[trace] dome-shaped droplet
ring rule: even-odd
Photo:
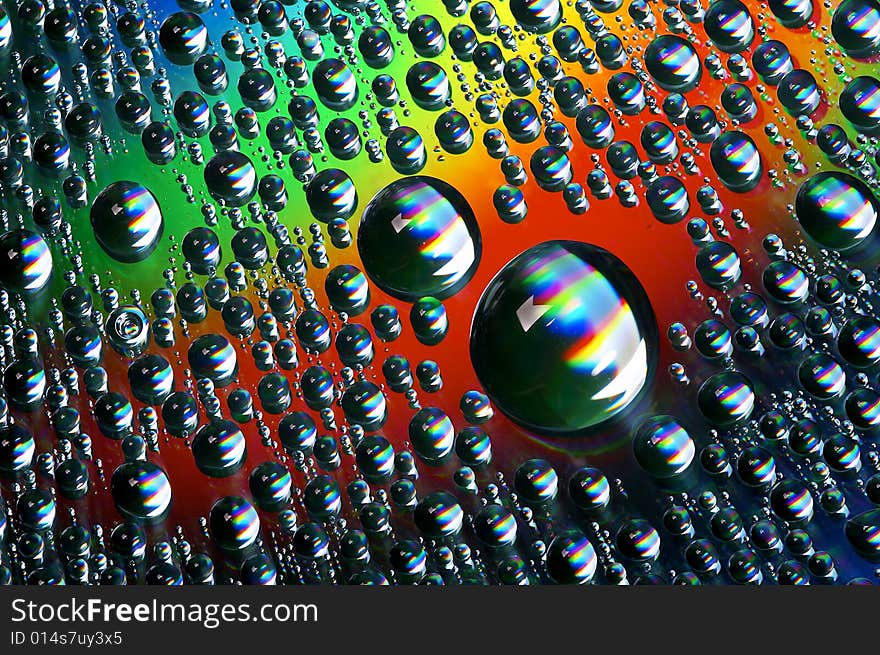
[[[257,183],[257,173],[250,159],[243,153],[233,150],[226,150],[217,154],[209,161],[204,170],[204,181],[209,192],[216,200],[221,201],[232,207],[238,207],[244,205],[252,199],[256,191]]]
[[[674,35],[664,34],[653,39],[646,49],[644,56],[645,67],[660,87],[667,91],[674,91],[685,93],[694,89],[699,84],[702,67],[698,54],[690,43],[682,38]]]
[[[36,293],[43,289],[49,282],[52,276],[53,262],[51,252],[43,237],[28,230],[16,229],[0,235],[0,255],[4,264],[0,269],[0,287],[11,293]]]
[[[156,247],[163,233],[164,225],[163,215],[155,196],[140,183],[128,181],[119,181],[107,186],[96,198],[91,208],[90,218],[95,237],[103,249],[112,257],[118,261],[126,263],[138,262],[147,258]]]
[[[712,144],[710,151],[710,159],[720,181],[731,190],[742,193],[752,190],[760,183],[763,171],[761,156],[753,140],[747,134],[737,131],[728,131],[719,136]]]
[[[237,358],[235,350],[227,338],[221,335],[209,333],[196,338],[191,343],[188,352],[188,359],[190,367],[197,378],[207,378],[219,386],[224,386],[228,384],[237,376],[238,370]]]
[[[199,16],[190,12],[177,12],[169,16],[163,22],[159,30],[159,42],[163,51],[170,61],[177,64],[184,65],[192,64],[207,48],[209,37],[207,28]]]
[[[358,231],[358,249],[367,274],[381,289],[400,299],[411,301],[428,295],[442,299],[452,295],[463,287],[476,271],[481,255],[481,236],[474,213],[462,195],[449,185],[435,178],[416,176],[399,180],[386,187],[375,196],[364,211]],[[396,253],[394,258],[386,256],[389,249]]]
[[[146,461],[126,462],[114,471],[111,481],[111,489],[114,502],[122,517],[138,522],[153,523],[161,521],[169,511],[172,499],[172,489],[166,474],[158,465]]]
[[[652,476],[661,479],[671,478],[686,471],[694,459],[696,448],[693,440],[688,432],[677,420],[670,416],[656,416],[649,419],[640,426],[633,440],[633,446],[635,457],[641,467]]]
[[[838,171],[817,173],[801,185],[795,201],[795,213],[799,223],[808,234],[822,246],[839,250],[848,250],[863,244],[873,232],[876,225],[880,206],[873,192],[860,180],[848,174]]]
[[[228,420],[218,420],[202,427],[196,434],[193,440],[192,447],[193,456],[198,467],[204,474],[214,478],[226,477],[238,471],[243,465],[247,457],[247,449],[244,436],[236,424]]]
[[[638,280],[620,260],[600,248],[577,242],[553,241],[533,247],[509,262],[487,287],[476,310],[471,335],[471,358],[476,372],[494,405],[514,420],[530,429],[547,434],[573,433],[603,422],[621,412],[634,400],[651,377],[656,362],[657,330],[651,306]]]
[[[244,550],[253,544],[259,536],[260,526],[259,516],[251,504],[246,500],[238,496],[227,496],[217,501],[210,510],[209,524],[212,540],[221,548],[227,551],[235,552]]]

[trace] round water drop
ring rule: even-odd
[[[174,104],[174,115],[181,130],[185,135],[194,138],[205,136],[209,132],[211,116],[209,105],[202,95],[193,91],[185,91],[179,95]]]
[[[569,480],[568,488],[570,497],[577,507],[585,511],[594,511],[601,510],[608,506],[611,500],[611,491],[610,484],[606,476],[596,468],[584,467],[575,472]]]
[[[362,146],[360,134],[355,123],[348,119],[340,117],[329,122],[324,133],[325,143],[335,157],[342,160],[351,160],[361,152]]]
[[[51,177],[60,177],[62,173],[68,170],[70,163],[70,147],[63,135],[57,132],[51,131],[38,136],[33,143],[32,152],[33,161],[39,171]]]
[[[747,419],[753,411],[756,399],[751,382],[743,374],[733,371],[726,371],[714,375],[704,382],[698,393],[698,405],[701,412],[708,421],[719,426],[728,426]]]
[[[270,372],[263,376],[258,383],[258,395],[261,401],[264,411],[271,414],[282,414],[289,406],[292,399],[292,394],[289,383],[286,377],[278,372]]]
[[[93,410],[95,419],[102,434],[109,438],[120,439],[128,435],[132,430],[134,419],[134,414],[131,404],[125,396],[119,393],[110,391],[104,393],[97,398]]]
[[[224,550],[232,552],[242,551],[252,545],[259,538],[260,526],[259,516],[256,511],[248,501],[238,496],[227,496],[217,501],[211,509],[209,519],[210,532],[213,541]]]
[[[643,148],[651,161],[655,164],[670,164],[678,155],[679,151],[675,135],[665,123],[658,121],[652,121],[645,124],[641,132],[640,141]]]
[[[780,102],[793,116],[810,115],[818,108],[821,102],[821,94],[817,83],[811,72],[801,69],[795,69],[785,75],[778,83],[777,94]]]
[[[341,404],[347,421],[353,425],[359,425],[369,432],[377,430],[386,422],[388,416],[386,399],[379,387],[366,380],[360,380],[347,389],[342,395]]]
[[[767,488],[775,483],[777,476],[775,459],[768,451],[760,447],[754,446],[744,450],[737,460],[737,472],[742,482],[749,487],[758,488]]]
[[[540,34],[548,33],[558,26],[562,18],[562,6],[559,0],[511,0],[510,9],[518,25],[527,31]]]
[[[479,424],[484,423],[492,418],[494,414],[489,400],[487,396],[475,390],[471,390],[464,393],[460,400],[459,406],[466,421],[472,424]]]
[[[329,539],[323,528],[317,523],[310,522],[302,525],[295,533],[293,542],[295,551],[298,556],[308,559],[317,559],[327,557],[329,546]]]
[[[587,102],[586,92],[582,83],[576,78],[567,76],[559,80],[554,87],[554,99],[561,112],[566,116],[571,117],[576,117],[582,109],[586,106]]]
[[[325,520],[337,516],[341,510],[342,502],[339,486],[335,479],[326,475],[319,475],[308,482],[303,490],[303,503],[311,517],[317,520]]]
[[[412,65],[406,75],[406,84],[414,102],[420,107],[427,110],[437,110],[445,107],[451,96],[450,82],[444,68],[431,61],[423,61]]]
[[[636,76],[630,73],[623,72],[614,74],[608,81],[607,86],[608,95],[616,107],[623,113],[629,115],[637,115],[645,108],[646,104],[645,90],[643,85]]]
[[[344,111],[354,106],[358,99],[358,88],[357,81],[353,73],[343,61],[333,58],[327,58],[320,61],[313,70],[312,79],[313,85],[318,97],[325,106],[336,111]]]
[[[502,505],[494,504],[489,504],[479,511],[474,520],[474,530],[478,538],[490,548],[503,548],[515,544],[517,532],[517,522],[513,515]]]
[[[142,402],[148,405],[157,405],[162,404],[174,389],[174,379],[173,370],[170,364],[162,355],[151,353],[142,356],[132,362],[128,370],[128,380],[133,395]]]
[[[809,292],[809,279],[804,271],[797,265],[786,260],[779,260],[772,262],[766,267],[762,276],[762,280],[765,288],[770,295],[780,303],[794,303],[802,301],[806,298]]]
[[[832,356],[822,353],[816,353],[809,356],[802,361],[798,369],[798,377],[805,390],[817,398],[825,400],[833,398],[839,395],[844,391],[846,382],[846,374],[840,364]]]
[[[431,177],[418,176],[405,178],[392,183],[377,194],[364,211],[358,231],[358,249],[367,274],[384,291],[402,300],[412,301],[428,295],[441,299],[448,297],[460,290],[473,277],[479,263],[482,246],[479,227],[471,207],[461,194],[446,183]],[[384,255],[390,250],[396,253],[393,258]]]
[[[193,373],[197,379],[207,378],[217,385],[222,387],[230,383],[238,375],[238,364],[235,350],[226,337],[218,334],[209,333],[196,338],[190,345],[188,352],[188,361]]]
[[[843,115],[859,131],[871,134],[875,134],[880,126],[880,81],[873,77],[867,76],[860,76],[849,82],[840,94],[838,102]]]
[[[771,324],[769,333],[771,340],[775,346],[784,349],[790,349],[802,346],[806,333],[803,321],[794,314],[788,313],[778,315]]]
[[[126,263],[138,262],[147,258],[156,247],[163,233],[164,221],[162,212],[154,195],[138,182],[120,181],[107,186],[96,198],[91,208],[90,218],[97,242],[109,255],[118,261]]]
[[[52,276],[53,262],[51,251],[42,236],[24,229],[15,229],[0,235],[0,255],[4,264],[0,269],[0,287],[11,293],[36,293],[42,290],[49,282]]]
[[[295,328],[296,334],[304,349],[308,351],[321,353],[326,351],[332,344],[332,335],[329,323],[326,317],[318,309],[309,308],[301,313],[296,319]]]
[[[735,192],[744,193],[752,190],[760,183],[763,171],[761,156],[753,140],[747,134],[737,131],[728,131],[719,136],[712,144],[710,151],[710,159],[719,179],[726,187]]]
[[[608,112],[601,105],[590,104],[580,111],[576,119],[576,128],[584,143],[588,146],[595,149],[603,149],[612,143],[615,137],[614,125]]]
[[[561,191],[572,179],[573,173],[570,159],[563,150],[555,146],[541,146],[533,152],[530,158],[530,169],[535,180],[542,189],[550,191]]]
[[[42,403],[46,389],[46,374],[41,362],[35,356],[21,357],[9,364],[3,374],[3,383],[9,405],[17,409],[28,412],[34,411]]]
[[[771,85],[777,85],[785,75],[792,71],[794,66],[788,49],[784,43],[776,40],[767,40],[756,47],[752,57],[752,63],[757,73],[764,82]]]
[[[656,560],[660,554],[661,539],[657,531],[648,521],[641,519],[630,519],[619,528],[615,539],[618,549],[623,556],[631,560],[642,562],[648,562]]]
[[[332,268],[325,281],[325,290],[331,306],[338,312],[344,312],[352,316],[357,316],[365,311],[370,301],[369,285],[365,276],[356,266],[344,264]]]
[[[54,526],[56,513],[56,504],[51,493],[44,489],[29,489],[19,496],[16,507],[19,521],[24,528],[38,532],[42,532],[50,529]]]
[[[880,52],[880,5],[874,0],[843,0],[834,11],[831,24],[831,32],[834,39],[841,48],[851,57],[862,59],[869,59]]]
[[[558,475],[550,463],[541,459],[531,459],[524,462],[516,469],[514,481],[517,492],[529,503],[540,504],[552,501],[557,495],[559,483]]]
[[[448,317],[443,303],[435,297],[426,296],[417,300],[413,305],[410,312],[410,323],[418,340],[425,345],[436,345],[444,339],[448,330]]]
[[[635,457],[641,467],[652,476],[659,479],[666,479],[674,477],[686,471],[693,461],[696,450],[694,442],[685,428],[674,417],[661,415],[653,417],[641,424],[633,440],[633,446]]]
[[[201,90],[206,93],[212,95],[217,95],[225,91],[228,85],[228,76],[225,64],[220,57],[212,53],[206,53],[198,58],[193,68],[194,74]]]
[[[246,71],[238,79],[237,88],[242,101],[249,107],[257,112],[265,112],[273,107],[277,98],[277,92],[272,74],[264,68],[258,67]]]
[[[750,89],[746,85],[735,83],[726,86],[720,97],[722,106],[731,118],[741,123],[746,123],[752,120],[756,115],[758,110],[758,106]]]
[[[238,471],[243,465],[247,457],[247,449],[244,436],[236,424],[228,420],[218,420],[203,426],[196,434],[192,443],[192,450],[195,462],[200,471],[206,475],[217,478],[227,477]]]
[[[796,29],[807,24],[812,16],[815,8],[812,0],[769,0],[769,8],[782,25],[791,29]]]
[[[847,539],[854,549],[864,556],[874,560],[880,557],[880,509],[871,509],[854,516],[846,522],[844,531]]]
[[[880,394],[869,388],[859,388],[850,393],[845,400],[845,410],[847,416],[857,429],[864,430],[872,430],[880,424]]]
[[[449,110],[438,116],[434,128],[435,134],[443,149],[452,154],[460,154],[470,149],[474,140],[474,135],[468,118],[463,114],[455,110]]]
[[[748,48],[755,36],[754,22],[746,6],[737,0],[715,0],[710,3],[703,19],[704,27],[707,35],[718,49],[726,53],[738,53]]]
[[[529,100],[518,98],[511,101],[505,108],[503,114],[503,122],[512,139],[520,143],[530,143],[536,140],[541,134],[541,122],[536,108]]]
[[[233,150],[228,150],[215,154],[204,168],[204,180],[208,190],[212,197],[232,207],[239,207],[244,205],[252,199],[256,191],[257,183],[257,176],[256,171],[250,159],[243,153]]]
[[[394,48],[391,36],[382,26],[372,25],[364,28],[358,40],[358,49],[367,65],[375,69],[381,69],[389,65],[395,56]]]
[[[410,42],[417,53],[423,57],[435,57],[445,49],[446,41],[441,23],[434,17],[427,14],[417,16],[411,23],[407,31]]]
[[[360,324],[351,323],[344,326],[337,334],[335,342],[336,349],[343,364],[350,367],[367,366],[373,361],[374,355],[373,341],[368,330]]]
[[[598,558],[593,546],[582,533],[576,530],[570,530],[562,533],[553,538],[547,550],[546,563],[547,571],[552,579],[559,584],[586,584],[593,578],[598,564]]]
[[[111,490],[114,502],[122,517],[133,521],[151,524],[160,522],[168,513],[172,500],[172,489],[166,474],[159,466],[147,461],[126,462],[114,471],[111,481]]]
[[[99,364],[102,356],[102,340],[99,331],[92,325],[85,324],[72,327],[65,335],[65,348],[76,365],[85,368]]]
[[[190,265],[195,273],[205,275],[210,274],[212,269],[216,271],[222,259],[222,251],[219,239],[214,231],[207,227],[195,227],[185,234],[182,243],[182,251],[186,260]]]
[[[684,219],[690,208],[688,193],[686,187],[677,177],[669,176],[661,176],[651,183],[645,193],[645,198],[652,213],[656,219],[665,224],[674,224]]]
[[[420,410],[411,420],[409,426],[409,436],[413,449],[418,456],[429,465],[437,465],[448,456],[453,449],[455,437],[454,427],[448,416],[440,408],[428,407]]]
[[[23,472],[31,466],[35,451],[35,444],[32,434],[23,427],[17,424],[11,424],[0,429],[0,473],[10,477],[14,477]],[[0,530],[0,541],[2,541],[2,530]]]
[[[694,341],[698,349],[703,356],[712,359],[728,356],[732,353],[733,346],[730,331],[724,323],[716,319],[708,319],[700,324],[695,331],[694,336]]]
[[[174,159],[177,153],[177,146],[174,132],[168,123],[160,122],[153,122],[146,126],[141,135],[141,141],[144,149],[147,156],[153,163],[161,165],[169,162]]]
[[[386,152],[392,166],[398,173],[407,175],[417,173],[425,166],[427,159],[427,151],[423,139],[417,130],[408,126],[399,126],[391,132],[386,143]]]
[[[492,458],[491,442],[488,434],[479,428],[473,427],[466,427],[460,431],[456,436],[455,443],[455,451],[458,458],[464,465],[479,469],[478,468],[488,465]]]
[[[700,80],[702,69],[699,57],[692,45],[682,38],[674,35],[664,34],[653,39],[646,49],[644,56],[645,67],[660,87],[665,90],[686,93],[696,88]]]
[[[494,405],[519,424],[543,434],[575,433],[606,421],[623,411],[639,394],[654,373],[658,343],[656,323],[648,298],[637,279],[621,261],[601,248],[578,242],[550,241],[531,248],[507,264],[485,290],[474,315],[471,336],[471,359],[477,375]]]
[[[417,527],[428,537],[436,538],[451,537],[461,532],[464,520],[464,513],[454,496],[446,492],[441,491],[429,494],[420,500],[414,512],[414,520]]]
[[[509,185],[502,185],[496,189],[493,195],[493,204],[500,219],[506,223],[513,224],[522,222],[526,217],[528,209],[523,192],[519,188]]]
[[[815,174],[800,186],[795,202],[795,214],[800,224],[810,237],[825,247],[845,251],[863,244],[873,232],[876,225],[880,206],[873,192],[861,180],[840,171],[828,171]]]
[[[861,450],[856,440],[842,433],[838,433],[828,438],[823,444],[821,453],[823,458],[831,470],[841,474],[856,473],[861,469]]]
[[[198,406],[193,396],[186,392],[180,391],[171,394],[164,402],[162,408],[162,417],[169,432],[175,436],[188,436],[198,427]]]
[[[297,411],[286,415],[280,422],[278,428],[279,439],[284,447],[289,452],[299,451],[307,453],[311,451],[317,437],[317,428],[314,420],[306,412]]]
[[[291,497],[292,480],[289,472],[283,465],[273,461],[267,461],[254,468],[249,477],[249,488],[254,499],[261,508],[270,511],[276,511],[288,503]]]
[[[242,584],[247,585],[272,586],[277,585],[277,570],[275,565],[269,555],[261,553],[247,559],[242,566],[241,575]]]
[[[306,403],[311,409],[318,410],[328,407],[332,404],[334,397],[333,380],[331,374],[322,366],[316,365],[308,368],[302,376],[301,385],[303,397]]]
[[[859,315],[849,320],[840,331],[837,342],[838,350],[844,360],[853,365],[861,368],[865,368],[873,365],[880,361],[880,321],[871,316]]]
[[[381,435],[368,435],[358,443],[355,454],[358,466],[363,474],[369,481],[384,482],[391,478],[394,471],[394,448],[388,440]]]
[[[721,241],[713,241],[701,248],[696,257],[696,266],[704,282],[714,288],[721,290],[729,289],[739,281],[742,271],[740,259],[734,247],[727,242]]]
[[[183,65],[193,64],[199,56],[205,52],[209,39],[208,31],[200,16],[190,12],[177,12],[167,17],[163,22],[159,30],[159,42],[164,53],[172,63]]]
[[[321,171],[309,182],[306,188],[306,200],[313,215],[319,220],[326,223],[337,218],[347,219],[352,216],[358,204],[358,196],[354,183],[347,173],[339,169],[329,168]]]

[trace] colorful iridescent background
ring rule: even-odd
[[[180,246],[187,232],[208,222],[224,250],[218,276],[233,259],[232,237],[244,225],[263,230],[273,259],[279,248],[266,226],[266,207],[228,209],[207,191],[204,171],[217,150],[210,137],[179,134],[173,103],[184,90],[202,93],[217,125],[215,103],[226,102],[232,115],[245,105],[236,85],[247,66],[266,68],[278,97],[259,117],[260,135],[236,139],[260,178],[272,172],[284,181],[288,200],[275,214],[305,255],[307,286],[335,334],[345,322],[360,323],[372,334],[376,357],[363,371],[345,371],[334,347],[319,354],[301,347],[291,323],[279,322],[280,335],[298,343],[299,367],[281,371],[295,391],[289,408],[241,422],[248,458],[238,473],[218,479],[197,468],[190,436],[173,436],[165,428],[158,405],[158,430],[152,434],[127,379],[130,358],[103,347],[109,389],[129,397],[148,460],[165,472],[173,497],[167,516],[130,530],[147,548],[132,556],[110,535],[123,521],[110,481],[125,459],[120,441],[101,434],[80,368],[62,403],[79,411],[79,430],[61,438],[49,399],[29,411],[5,402],[3,420],[34,435],[33,462],[8,468],[2,487],[6,518],[0,532],[4,578],[16,583],[199,582],[193,554],[209,556],[215,582],[628,583],[837,583],[875,581],[874,557],[880,554],[880,456],[874,423],[854,426],[844,402],[859,387],[879,403],[877,358],[857,367],[838,352],[835,336],[855,315],[877,316],[876,132],[880,125],[880,82],[873,78],[880,47],[880,6],[874,0],[741,2],[564,1],[561,20],[548,29],[523,29],[521,17],[554,13],[554,0],[334,2],[168,2],[89,4],[4,3],[4,92],[26,97],[26,124],[17,124],[4,102],[3,231],[23,228],[42,236],[52,253],[51,279],[40,293],[16,293],[7,273],[3,309],[5,367],[13,366],[23,329],[36,330],[40,363],[61,385],[72,365],[55,315],[71,273],[106,319],[105,290],[115,289],[120,305],[139,304],[152,322],[154,290],[206,283],[210,276],[188,273]],[[647,299],[654,318],[647,381],[596,426],[563,434],[525,428],[500,406],[480,425],[491,441],[491,464],[467,467],[453,452],[438,462],[404,456],[387,480],[371,481],[368,507],[350,495],[350,482],[365,479],[355,459],[354,431],[337,401],[328,427],[302,400],[299,384],[306,368],[316,364],[331,372],[339,397],[353,374],[382,388],[388,417],[379,430],[398,454],[412,452],[411,421],[419,408],[439,408],[459,433],[469,425],[460,407],[465,393],[484,392],[471,345],[480,297],[507,264],[537,244],[558,240],[592,244],[624,263]],[[370,307],[360,315],[340,318],[327,297],[324,279],[340,264],[364,268],[357,244],[359,221],[372,198],[406,174],[396,169],[387,149],[389,115],[420,134],[427,157],[417,175],[434,177],[460,192],[480,226],[479,264],[469,282],[443,301],[449,330],[435,346],[417,340],[409,320],[411,306],[370,282]],[[647,47],[663,33],[684,38],[701,64],[699,83],[682,94],[689,106],[714,111],[720,135],[733,131],[750,136],[760,160],[759,176],[746,190],[730,188],[756,161],[731,155],[720,172],[709,156],[718,134],[698,139],[686,121],[672,122],[663,105],[670,94],[644,68]],[[270,118],[285,116],[293,96],[310,96],[320,117],[313,135],[297,129],[296,161],[346,172],[358,194],[349,247],[337,247],[306,201],[308,178],[296,179],[291,154],[274,153],[264,130]],[[157,247],[143,262],[121,263],[98,244],[90,217],[91,204],[108,185],[121,180],[137,181],[157,198],[165,226]],[[823,249],[822,230],[802,231],[794,207],[799,188],[820,171],[846,172],[863,182],[863,207],[838,197],[845,220],[869,222],[856,249]],[[175,388],[199,397],[187,356],[189,344],[203,334],[225,334],[236,348],[239,371],[234,383],[214,390],[228,419],[227,394],[244,388],[260,413],[259,371],[251,351],[260,331],[243,338],[230,336],[218,310],[199,322],[174,321],[174,346],[148,345],[172,364]],[[197,13],[210,39],[202,51],[219,55],[228,73],[229,87],[212,95],[198,86],[191,63],[170,62],[159,36],[162,23],[181,10]],[[643,166],[625,181],[613,171],[608,148],[585,144],[574,112],[562,111],[553,90],[579,79],[582,105],[601,105],[611,117],[615,142],[633,143]],[[358,102],[339,112],[323,103],[312,82],[297,87],[289,74],[310,35],[323,44],[323,57],[344,61],[358,86]],[[761,348],[751,348],[730,310],[735,299],[750,290],[767,300],[770,321],[784,313],[797,333],[816,306],[827,306],[836,328],[803,334],[790,349],[778,346],[767,324],[755,325]],[[103,138],[70,146],[69,160],[48,171],[32,148],[76,103],[98,107]],[[115,100],[128,89],[149,98],[152,121],[167,122],[175,133],[176,155],[164,165],[150,162],[138,134],[121,127]],[[522,57],[537,83],[531,92],[513,95],[506,80],[456,52],[451,34],[460,24],[473,28],[479,43],[495,43],[504,61]],[[290,411],[306,411],[340,446],[338,466],[286,452],[278,437],[278,421]],[[278,461],[291,472],[293,493],[285,514],[256,507],[249,484],[250,471],[265,461]],[[428,392],[416,381],[410,398],[388,388],[382,364],[391,355],[438,364],[443,388]],[[419,105],[405,83],[412,65],[432,60],[447,75],[451,98],[434,110]],[[541,136],[528,143],[510,134],[504,121],[480,114],[491,97],[501,113],[517,96],[529,101],[539,115]],[[241,497],[258,509],[233,527],[248,545],[236,552],[213,531],[212,508],[223,497]],[[803,360],[815,353],[827,353],[846,376],[826,399],[797,378]],[[662,222],[651,207],[648,190],[659,175],[676,178],[687,192],[690,210]],[[518,324],[509,316],[509,331],[494,326],[487,339],[509,349],[510,371],[541,371],[552,350],[516,349]],[[780,260],[797,264],[810,293],[787,304],[765,288],[765,269]],[[262,315],[268,291],[289,286],[303,311],[300,283],[285,279],[269,260],[239,293]],[[320,140],[329,121],[342,115],[355,123],[364,148],[352,159],[338,159]],[[467,117],[474,141],[464,153],[448,152],[434,130],[439,115],[452,108]],[[548,279],[578,330],[597,310],[586,282],[572,290],[565,279]],[[41,53],[57,62],[62,80],[56,97],[40,97],[24,78],[29,58]],[[393,40],[394,59],[380,70],[365,64],[357,39],[369,25],[381,25]],[[667,468],[658,471],[637,460],[633,440],[664,415],[681,425],[659,422]],[[667,163],[651,164],[640,139],[649,121],[666,122],[679,146]],[[726,264],[742,272],[728,284],[712,284],[698,266],[698,252],[718,242],[729,244]],[[753,63],[756,52],[767,41],[781,42],[789,53],[772,64],[808,73],[782,95],[779,77]],[[133,48],[120,38],[118,21],[130,13],[143,19],[154,71],[135,66]],[[20,521],[20,497],[33,487],[51,491],[56,514],[51,526]],[[58,491],[52,471],[66,459],[80,459],[89,475],[89,491],[79,499]],[[640,80],[648,103],[631,111],[609,95],[609,80],[623,71]],[[720,391],[720,417],[697,402],[701,385],[723,371],[748,384]],[[434,17],[448,40],[440,53],[418,53],[420,36],[408,27],[426,14]],[[381,341],[369,320],[372,308],[394,304],[404,326],[399,339]],[[75,15],[76,43],[49,41],[44,13],[66,7]],[[753,115],[732,118],[721,98],[732,83],[744,85],[754,98]],[[49,230],[36,227],[31,212],[37,199],[58,197],[65,221]],[[497,211],[497,189],[518,187],[529,210],[518,223]],[[812,416],[822,443],[802,453],[788,442],[792,424]],[[584,41],[571,57],[561,54],[553,32],[563,26],[575,28]],[[401,98],[384,108],[372,87],[380,72],[395,80]],[[518,156],[526,180],[507,180],[493,129],[506,138],[503,156]],[[62,545],[64,529],[74,524],[85,528],[87,546],[72,554]],[[698,327],[711,318],[728,328],[701,349]],[[532,155],[551,138],[561,158],[543,168]],[[868,78],[853,107],[842,107],[841,94],[861,75]],[[593,170],[605,171],[612,192],[603,198],[587,182]],[[849,142],[825,147],[821,129],[837,125]],[[358,529],[368,532],[369,555],[351,553]],[[833,275],[841,294],[830,302],[818,289]],[[419,520],[425,497],[438,503],[441,516]],[[562,398],[573,389],[548,376],[543,387]],[[244,55],[224,49],[230,29],[240,34]],[[311,258],[314,242],[327,249],[324,265]],[[388,512],[378,531],[363,514]],[[78,175],[88,201],[70,199]],[[372,256],[393,262],[398,253],[380,248]],[[699,203],[708,186],[718,194],[715,202]],[[323,498],[308,484],[322,475]],[[713,7],[720,23],[703,24]],[[784,428],[770,435],[776,414]],[[149,495],[149,482],[131,483]],[[832,20],[848,23],[832,34]]]

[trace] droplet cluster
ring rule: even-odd
[[[402,0],[199,0],[71,3],[24,0],[0,11],[0,408],[0,584],[874,584],[880,552],[880,143],[880,3],[870,0],[820,4],[814,0],[444,0],[436,3]]]

